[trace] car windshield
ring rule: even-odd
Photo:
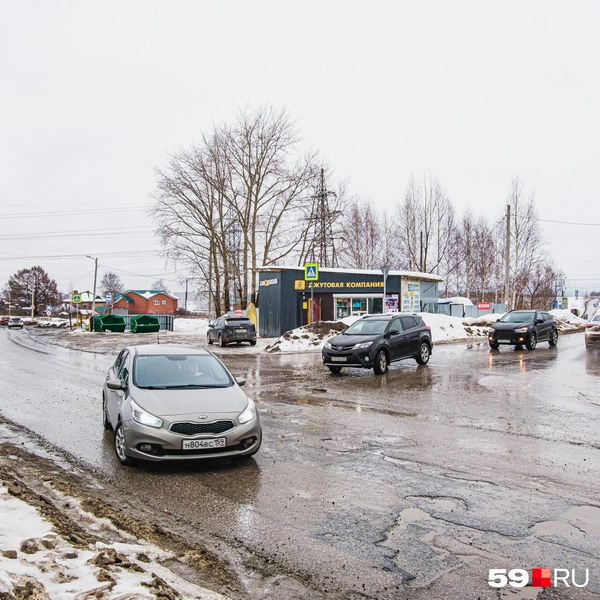
[[[252,325],[253,325],[252,321],[248,319],[236,318],[229,318],[225,320],[225,325],[227,325],[239,327],[248,327]]]
[[[385,330],[389,321],[385,320],[366,320],[359,320],[354,323],[342,333],[346,335],[375,335],[382,334]]]
[[[535,313],[527,311],[515,311],[504,314],[500,321],[500,322],[513,323],[532,323],[534,319],[534,315]]]
[[[201,388],[228,387],[234,384],[230,375],[219,361],[211,355],[181,354],[168,354],[163,355],[141,355],[136,357],[134,363],[133,381],[138,388],[154,389]]]

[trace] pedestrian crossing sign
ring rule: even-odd
[[[305,264],[305,274],[304,279],[308,281],[318,281],[318,263],[313,263],[311,264]]]

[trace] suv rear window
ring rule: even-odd
[[[225,320],[225,324],[227,325],[231,325],[240,326],[238,325],[248,326],[253,325],[253,323],[250,319],[237,317],[238,318],[235,317],[231,318],[226,318]]]

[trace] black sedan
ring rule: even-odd
[[[489,345],[493,349],[498,349],[501,344],[517,346],[525,346],[529,350],[534,350],[539,342],[547,341],[550,346],[556,346],[558,341],[558,330],[557,323],[548,312],[535,310],[514,310],[506,313],[494,324],[488,334]]]

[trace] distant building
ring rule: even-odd
[[[272,267],[258,269],[258,296],[259,334],[264,337],[276,337],[287,331],[315,321],[334,321],[350,316],[358,316],[388,312],[438,312],[438,287],[443,278],[438,275],[416,272],[390,270],[385,283],[385,299],[383,273],[379,270],[363,270],[319,268],[316,281],[305,280],[305,271],[303,267]]]
[[[147,314],[162,315],[160,314],[172,315],[176,314],[178,303],[177,297],[163,290],[130,290],[116,295],[112,307],[112,312],[115,314],[126,315]]]

